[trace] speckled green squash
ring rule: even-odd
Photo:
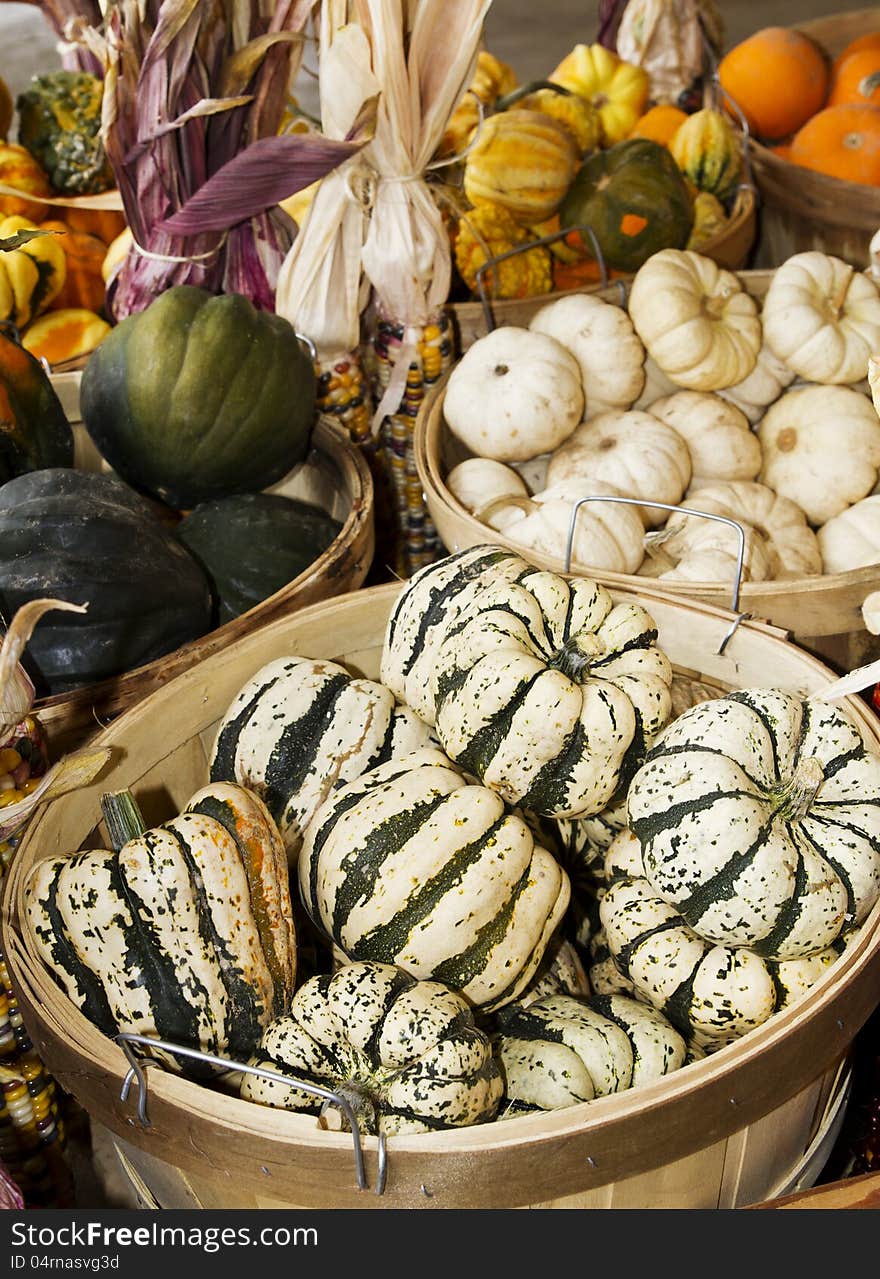
[[[501,1095],[502,1085],[487,1036],[474,1025],[473,1013],[464,999],[438,982],[418,981],[396,966],[377,963],[354,963],[330,975],[317,975],[301,986],[292,999],[288,1014],[267,1027],[254,1062],[306,1083],[344,1092],[364,1132],[392,1134],[433,1131],[482,1123],[494,1118]],[[318,1115],[324,1101],[292,1086],[244,1075],[241,1086],[241,1097],[260,1104]]]

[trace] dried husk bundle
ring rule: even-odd
[[[625,61],[642,67],[649,74],[651,83],[651,101],[676,104],[705,73],[707,48],[716,56],[720,56],[724,41],[723,21],[714,0],[629,0],[619,18],[616,34],[616,52]]]
[[[62,67],[67,70],[84,71],[101,76],[104,69],[100,60],[83,42],[83,33],[86,28],[99,29],[103,21],[103,8],[114,0],[105,0],[103,5],[97,0],[27,0],[41,10],[47,21],[62,42],[59,46]]]

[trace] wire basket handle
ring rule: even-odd
[[[148,1112],[148,1088],[146,1068],[150,1066],[163,1068],[161,1061],[134,1053],[135,1047],[154,1048],[217,1068],[251,1075],[257,1078],[295,1088],[323,1100],[321,1115],[331,1106],[337,1107],[344,1115],[352,1132],[357,1189],[362,1190],[368,1189],[360,1128],[350,1102],[343,1094],[264,1067],[254,1066],[165,1040],[123,1031],[115,1036],[115,1041],[122,1049],[129,1067],[122,1084],[119,1098],[123,1103],[127,1100],[132,1083],[136,1082],[138,1086],[137,1114],[140,1125],[146,1129],[152,1127]],[[378,1169],[375,1192],[378,1196],[384,1194],[387,1176],[387,1151],[385,1135],[380,1132],[378,1136]]]
[[[495,266],[506,260],[539,247],[550,245],[574,232],[578,232],[589,237],[600,274],[600,288],[604,289],[608,287],[608,276],[607,267],[595,233],[590,226],[576,224],[561,229],[534,240],[527,241],[497,255],[489,257],[476,269],[475,278],[483,310],[487,333],[495,329],[495,321],[486,291],[484,279],[485,274]]]
[[[577,499],[573,504],[567,535],[564,570],[567,575],[571,573],[574,540],[578,514],[582,506],[590,502],[603,502],[661,509],[728,525],[736,531],[738,536],[738,553],[730,608],[737,616],[721,643],[717,653],[723,654],[727,645],[740,624],[752,616],[747,613],[740,612],[740,596],[745,557],[746,535],[742,525],[731,518],[672,504],[622,496],[589,495]]]

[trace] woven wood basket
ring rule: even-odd
[[[793,635],[797,642],[847,671],[880,655],[880,640],[865,631],[860,605],[871,592],[880,589],[880,563],[843,573],[780,581],[744,583],[740,593],[740,608],[754,617],[764,619]],[[475,519],[447,488],[445,478],[454,465],[469,454],[448,430],[443,415],[444,381],[426,399],[415,431],[416,462],[431,516],[446,549],[450,552],[486,542],[496,542],[517,549],[515,542]],[[730,606],[733,583],[656,582],[652,586],[668,596]],[[610,586],[640,591],[643,577],[601,571],[574,562],[573,570],[592,576]],[[746,289],[755,297],[764,297],[773,274],[768,271],[749,271],[738,273]],[[528,551],[529,557],[546,569],[562,571],[563,560]],[[622,290],[615,285],[598,295],[618,305],[622,304]],[[519,323],[526,323],[541,303],[535,300],[530,313],[523,315]]]
[[[364,454],[350,440],[345,430],[321,421],[315,428],[310,456],[269,491],[314,502],[343,523],[335,541],[305,571],[263,602],[204,636],[156,660],[113,678],[70,692],[38,700],[35,709],[51,740],[53,757],[81,743],[107,721],[210,653],[218,651],[256,627],[311,603],[356,589],[365,579],[374,553],[373,483]],[[106,469],[106,464],[91,442],[79,418],[79,371],[53,375],[52,382],[74,428],[77,466],[87,470]]]
[[[378,1195],[378,1142],[364,1139],[367,1190],[356,1187],[351,1134],[319,1130],[313,1118],[256,1106],[153,1068],[148,1073],[149,1129],[138,1124],[135,1095],[119,1100],[127,1065],[122,1051],[81,1015],[46,970],[21,924],[23,881],[36,861],[85,846],[106,846],[106,833],[97,825],[101,792],[130,787],[151,824],[174,813],[207,778],[207,761],[218,721],[243,682],[272,658],[295,652],[339,661],[375,679],[388,615],[401,587],[392,583],[319,604],[255,630],[162,686],[100,733],[98,741],[113,748],[113,761],[97,783],[44,806],[26,829],[3,896],[0,939],[34,1044],[59,1082],[73,1093],[95,1121],[113,1132],[144,1196],[166,1207],[242,1208],[247,1207],[471,1208],[554,1207],[737,1207],[783,1193],[820,1138],[840,1089],[840,1068],[858,1031],[876,1004],[880,980],[880,903],[868,918],[855,941],[806,996],[730,1046],[648,1086],[551,1113],[445,1132],[390,1138],[386,1185]],[[677,601],[645,589],[637,597],[657,621],[660,643],[675,664],[681,688],[694,681],[720,689],[766,684],[806,694],[827,687],[834,677],[830,669],[764,624],[745,622],[719,655],[733,615],[700,602]],[[880,751],[880,723],[859,699],[847,699],[848,710],[871,746]]]
[[[753,171],[760,196],[759,231],[753,265],[758,268],[775,267],[794,253],[814,249],[836,256],[862,269],[868,265],[870,239],[880,227],[880,188],[846,181],[794,165],[753,140],[749,145]],[[811,37],[833,58],[859,35],[880,30],[880,7],[875,6],[836,14],[796,24],[796,29]]]

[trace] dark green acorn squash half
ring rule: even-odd
[[[184,285],[168,289],[144,310],[119,322],[92,354],[83,373],[81,388],[82,419],[96,446],[117,473],[131,485],[181,510],[234,493],[261,491],[279,480],[307,454],[315,415],[316,379],[313,366],[287,319],[255,309],[248,299],[235,293],[215,297],[202,289]]]
[[[627,139],[588,157],[580,169],[566,195],[559,212],[561,226],[590,226],[594,232],[607,266],[632,274],[653,254],[665,248],[685,248],[693,223],[693,201],[684,177],[667,149],[650,139]],[[591,252],[588,240],[582,247]]]
[[[40,695],[62,693],[123,673],[162,656],[207,632],[211,626],[211,593],[205,573],[185,548],[153,513],[148,503],[115,477],[70,469],[45,469],[15,478],[0,487],[0,612],[7,621],[27,601],[45,596],[88,605],[86,614],[48,613],[29,641],[24,661]]]
[[[0,485],[14,477],[43,468],[72,466],[74,458],[73,434],[63,408],[48,377],[39,361],[0,329]]]
[[[215,598],[215,625],[222,625],[252,608],[298,577],[329,547],[343,526],[317,506],[280,495],[259,493],[236,495],[199,505],[176,527],[176,534],[206,571]]]

